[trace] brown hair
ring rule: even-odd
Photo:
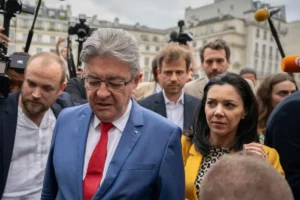
[[[262,133],[265,134],[266,124],[269,117],[269,116],[273,110],[274,109],[271,104],[273,86],[279,83],[286,81],[290,81],[294,83],[296,86],[296,84],[293,78],[287,74],[283,73],[277,73],[269,76],[265,78],[258,88],[256,96],[259,108],[258,130],[258,133]]]
[[[11,80],[10,87],[10,92],[15,92],[21,89],[22,84],[24,80],[24,73],[20,73],[13,69],[8,69],[7,71],[7,75],[9,76]]]
[[[201,184],[200,193],[200,200],[217,200],[221,199],[226,200],[253,200],[251,199],[260,200],[293,200],[293,194],[287,182],[281,174],[270,164],[254,153],[248,152],[242,152],[231,155],[225,155],[220,158],[220,160],[211,167],[205,176]]]
[[[201,63],[205,62],[204,61],[204,52],[206,48],[209,48],[215,50],[223,50],[224,48],[225,52],[227,61],[231,60],[230,59],[230,49],[228,45],[225,40],[219,39],[217,39],[213,41],[208,43],[201,48],[200,51],[200,55]]]
[[[156,83],[158,82],[157,74],[158,76],[157,72],[158,64],[158,56],[155,56],[152,61],[151,66],[152,64],[152,71],[153,77]]]
[[[165,61],[166,63],[170,63],[171,62],[179,59],[183,57],[186,62],[186,70],[187,72],[190,67],[191,63],[191,53],[185,48],[175,43],[176,44],[170,43],[172,44],[167,44],[161,51],[158,55],[157,59],[158,65],[159,68],[162,69],[162,62]]]
[[[62,71],[61,75],[61,79],[60,84],[61,84],[65,81],[66,73],[66,67],[65,63],[62,58],[60,58],[57,54],[50,52],[42,52],[34,55],[28,60],[27,65],[28,66],[32,60],[42,57],[43,59],[42,63],[40,64],[43,66],[48,66],[48,65],[53,63],[54,62],[58,63],[60,66]]]

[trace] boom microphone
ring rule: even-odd
[[[254,17],[256,21],[260,22],[264,21],[268,19],[279,12],[282,9],[278,8],[275,8],[268,10],[264,8],[260,8],[262,9],[258,9],[255,13]]]
[[[300,73],[300,55],[296,55],[294,56],[286,56],[286,57],[282,59],[282,61],[281,65],[282,71],[287,72],[291,72],[289,73],[293,72]]]

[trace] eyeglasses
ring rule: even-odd
[[[102,80],[97,78],[85,77],[83,79],[85,82],[85,87],[90,90],[99,89],[101,85],[102,82],[105,82],[107,89],[111,91],[120,91],[124,90],[125,86],[129,84],[134,78],[133,76],[129,81],[111,80]]]

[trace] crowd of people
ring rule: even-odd
[[[252,68],[243,68],[239,74],[228,72],[230,68],[230,47],[224,40],[218,39],[205,44],[200,50],[199,55],[204,76],[196,78],[199,69],[191,46],[175,43],[166,44],[152,61],[153,82],[142,82],[139,45],[131,34],[121,29],[101,28],[96,30],[84,42],[80,57],[83,65],[77,68],[77,77],[70,77],[68,72],[67,51],[66,47],[59,49],[64,40],[58,40],[56,53],[44,52],[32,55],[27,63],[25,71],[7,70],[11,79],[11,92],[8,98],[0,101],[0,200],[54,200],[71,200],[75,199],[94,200],[128,199],[213,200],[257,199],[290,200],[300,198],[300,172],[298,154],[300,144],[297,132],[300,128],[297,124],[297,104],[299,100],[296,83],[292,77],[284,73],[271,74],[258,85],[256,73]],[[3,40],[10,40],[0,35]]]

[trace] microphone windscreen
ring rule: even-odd
[[[254,17],[256,21],[261,22],[267,20],[270,16],[270,15],[269,11],[263,8],[259,9],[255,12],[255,13]]]
[[[282,59],[282,61],[281,65],[282,71],[287,72],[298,72],[299,74],[300,70],[300,55],[296,55],[294,56],[287,56]]]

